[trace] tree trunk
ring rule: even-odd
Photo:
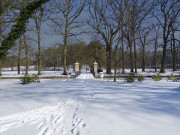
[[[158,38],[156,36],[155,42],[154,55],[154,60],[155,72],[157,72],[157,42]]]
[[[115,48],[115,54],[114,67],[114,82],[116,82],[117,69],[118,59],[118,45],[116,45]]]
[[[19,40],[19,48],[18,52],[19,50],[18,55],[18,66],[17,64],[18,68],[17,66],[18,70],[18,74],[20,74],[20,62],[21,50],[22,42],[21,41],[21,37]]]
[[[0,59],[0,76],[2,76],[2,63]]]
[[[65,36],[64,39],[65,40],[64,43],[63,56],[63,65],[64,71],[63,75],[67,75],[67,36]]]
[[[117,63],[115,63],[114,72],[114,82],[116,82],[117,70]]]
[[[12,61],[11,66],[11,71],[14,71],[14,56],[11,57]]]
[[[135,73],[137,73],[137,59],[136,46],[135,35],[133,36],[134,46],[134,63]]]
[[[123,40],[124,36],[123,38],[123,32],[122,34],[122,74],[124,74],[125,73],[124,64],[125,63],[124,58],[124,45]]]
[[[164,40],[163,51],[161,61],[161,68],[160,72],[163,73],[165,73],[165,62],[166,52],[166,48],[167,44],[166,41],[167,41],[165,37]]]
[[[132,41],[129,42],[130,52],[130,72],[134,72],[133,67],[134,63],[133,65],[134,61],[133,63],[133,58],[132,45]]]
[[[63,75],[67,75],[67,47],[68,33],[68,17],[66,17],[66,22],[65,29],[64,42],[63,55],[64,59],[63,57],[63,65],[64,71]]]
[[[107,56],[106,68],[106,72],[107,74],[111,74],[111,62],[112,48],[112,44],[110,43],[109,45],[105,45],[107,46],[106,49],[106,56],[107,54],[106,58]]]
[[[125,67],[124,62],[125,64],[124,57],[124,44],[122,42],[122,74],[125,74]]]
[[[2,76],[2,63],[0,58],[0,76]],[[1,41],[2,35],[2,31],[1,24],[0,25],[0,43]],[[0,23],[1,23],[1,19],[0,18]]]
[[[173,71],[176,71],[176,57],[177,59],[176,47],[174,33],[174,32],[173,30],[172,37],[172,45],[173,51],[172,49],[173,53],[173,56],[172,54],[173,60]]]
[[[41,51],[40,38],[40,27],[36,30],[38,30],[38,75],[41,75],[42,59],[41,61]]]
[[[142,48],[143,46],[142,55],[142,72],[145,72],[145,43],[143,43]]]
[[[176,53],[177,57],[176,58],[177,64],[177,68],[180,69],[180,58],[179,60],[180,56],[179,58],[180,55],[180,40],[178,44],[179,44],[179,46],[177,48]]]
[[[29,64],[28,51],[28,45],[26,43],[26,37],[24,33],[23,38],[24,36],[24,41],[25,51],[26,65],[26,70],[25,75],[28,75],[29,68]]]
[[[12,63],[11,71],[14,71],[13,65]]]

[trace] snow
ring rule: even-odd
[[[143,82],[127,83],[123,82],[123,79],[116,82],[95,79],[90,73],[83,73],[75,79],[69,81],[61,79],[41,79],[41,83],[34,83],[26,85],[21,85],[19,80],[14,79],[8,80],[0,79],[0,135],[179,135],[180,131],[180,95],[179,82],[172,82],[165,79],[158,82],[156,82],[151,79],[147,79]]]
[[[154,70],[155,69],[145,69],[145,72],[142,72],[142,69],[137,69],[137,74],[136,75],[150,76],[154,75],[159,74],[162,76],[167,76],[171,74],[172,73],[175,75],[180,75],[180,71],[178,70],[179,71],[174,71],[173,73],[172,69],[165,69],[166,73],[160,73],[160,69],[158,69],[156,73]],[[119,74],[123,76],[125,75],[128,75],[130,73],[130,69],[125,69],[125,74],[121,74],[122,70],[117,70],[118,73],[116,74],[119,75]],[[112,70],[112,76],[114,74],[114,70]],[[106,70],[103,70],[104,73],[106,73]],[[106,76],[108,76],[107,73]]]
[[[92,74],[88,73],[87,74],[83,73],[81,74],[76,78],[79,79],[94,79],[94,76]]]
[[[2,77],[21,77],[25,75],[25,71],[22,71],[21,74],[17,74],[17,71],[5,71],[7,72],[2,72]],[[62,76],[62,73],[64,72],[60,71],[42,71],[42,75],[39,75],[43,77],[56,76]],[[29,71],[30,76],[31,75],[34,74],[38,74],[38,71]]]
[[[21,66],[21,69],[20,74],[18,74],[17,69],[17,67],[12,68],[15,70],[13,71],[11,71],[11,68],[3,68],[2,71],[2,76],[0,76],[0,78],[3,77],[21,77],[25,75],[25,66]],[[40,77],[58,77],[63,76],[61,77],[65,76],[61,74],[63,74],[63,69],[61,68],[58,69],[60,70],[53,70],[53,68],[51,67],[47,67],[45,71],[43,71],[45,70],[41,71],[41,73]],[[36,74],[38,74],[38,71],[36,71],[34,66],[29,66],[29,75]],[[74,75],[75,75],[74,70],[73,72],[73,68],[69,68],[68,71],[69,74]]]
[[[135,75],[153,76],[151,75],[161,74],[163,76],[167,76],[171,74],[172,72],[175,75],[180,75],[180,71],[175,71],[173,72],[172,70],[168,69],[166,69],[166,73],[160,73],[158,69],[158,72],[156,72],[152,69],[146,69],[146,72],[142,72],[142,69],[137,69],[138,73]],[[0,78],[5,77],[21,77],[25,75],[25,67],[21,66],[21,73],[19,74],[17,74],[17,71],[11,71],[11,68],[3,68],[2,75],[1,77],[0,75]],[[67,77],[61,74],[63,74],[63,71],[60,67],[60,70],[54,71],[42,71],[40,77],[61,77],[59,76],[64,77],[62,76]],[[29,73],[30,75],[35,74],[39,74],[37,73],[39,72],[34,70],[34,66],[30,66],[30,70]],[[129,74],[130,73],[130,69],[125,69],[125,73],[127,74],[121,74],[119,73],[123,72],[118,70],[117,76],[118,75],[124,76]],[[71,74],[71,76],[75,75],[75,71],[74,73],[73,68],[70,68],[68,71],[69,74]],[[105,75],[106,71],[104,69],[103,71],[105,76],[110,76],[106,74]],[[81,72],[85,73],[86,72],[85,68],[84,71],[82,68]],[[46,69],[50,70],[53,68],[49,67]],[[17,70],[16,66],[15,68],[14,66],[14,70]],[[113,73],[114,73],[114,70],[112,70],[112,73]],[[113,75],[114,74],[110,74],[112,75],[111,76]]]
[[[61,74],[63,74],[63,71],[42,71],[40,77],[54,77],[65,76]],[[17,71],[3,71],[2,73],[2,77],[1,75],[0,78],[3,77],[21,77],[25,75],[25,71],[21,71],[21,73],[19,74],[17,74]],[[38,74],[38,71],[29,71],[29,75],[36,74]],[[75,75],[74,71],[69,70],[71,71],[67,72],[71,74],[71,75]]]

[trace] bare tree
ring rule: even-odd
[[[119,49],[119,44],[121,40],[121,37],[119,37],[119,38],[116,45],[115,44],[114,53],[115,53],[114,56],[114,82],[116,82],[117,70],[117,68],[119,61],[120,56],[119,53],[118,49],[119,51],[118,47]]]
[[[15,17],[14,19],[12,12],[15,8],[16,10],[16,4],[19,2],[16,0],[0,0],[0,46],[1,44],[1,40],[4,39],[5,33],[4,33],[7,29],[10,23],[14,21]],[[3,59],[0,59],[0,76],[2,76],[2,72],[1,68],[2,64],[1,66],[2,63],[1,60]]]
[[[161,63],[161,68],[160,72],[164,73],[165,71],[165,59],[167,50],[167,46],[169,41],[169,38],[171,30],[172,24],[177,21],[178,18],[180,13],[180,4],[179,0],[161,0],[159,3],[158,9],[154,12],[154,15],[157,20],[162,28],[163,32],[163,49]]]
[[[171,50],[170,48],[171,52],[173,65],[173,71],[176,71],[176,67],[177,55],[177,47],[178,49],[177,43],[178,39],[176,39],[176,35],[175,37],[177,30],[178,32],[179,25],[180,27],[179,23],[174,23],[173,25],[172,23],[171,30],[171,40],[170,45],[171,43]]]
[[[122,67],[122,74],[126,73],[125,72],[125,65],[124,54],[125,56],[124,51],[124,36],[122,31],[121,43],[122,47],[121,45],[121,51],[122,57],[121,55],[122,59],[122,65],[121,63]]]
[[[116,23],[115,22],[112,18],[111,6],[108,4],[110,4],[108,0],[91,0],[89,3],[89,12],[91,17],[88,21],[88,25],[92,27],[98,34],[100,34],[105,43],[106,51],[106,59],[107,57],[106,64],[106,72],[107,74],[111,74],[111,70],[112,54],[112,46],[115,38],[119,30],[119,26],[114,24]]]
[[[41,50],[41,28],[42,22],[44,22],[48,20],[50,16],[50,13],[48,7],[51,7],[51,5],[44,5],[42,6],[34,12],[34,14],[32,18],[33,18],[35,25],[35,30],[36,28],[35,32],[37,33],[38,38],[36,42],[38,45],[38,75],[41,75],[42,65]]]
[[[147,37],[149,34],[153,29],[154,28],[151,28],[155,26],[149,27],[142,29],[139,31],[139,37],[142,48],[142,72],[145,72],[145,65],[146,67],[145,59],[146,55],[144,54],[146,54],[146,50],[145,50],[147,45],[148,45],[151,40],[150,38],[148,42],[148,38]]]
[[[160,38],[160,34],[159,29],[160,29],[159,25],[157,26],[153,29],[153,34],[154,48],[154,64],[155,72],[157,72],[157,50],[159,46],[158,39]]]
[[[20,74],[20,61],[21,55],[22,43],[22,39],[20,37],[19,41],[18,52],[18,62],[17,66],[18,70],[18,74]]]
[[[25,75],[28,75],[29,67],[29,61],[28,52],[29,48],[27,44],[26,37],[26,35],[24,33],[23,35],[24,44],[25,52],[26,66]]]
[[[41,57],[41,45],[40,40],[41,42],[40,38],[41,40],[40,32],[41,34],[41,26],[43,14],[43,8],[41,7],[40,9],[35,11],[33,18],[34,22],[35,22],[35,26],[38,37],[37,43],[38,45],[38,75],[41,75],[41,69],[42,65],[41,62],[42,64]]]
[[[21,36],[25,33],[26,25],[27,22],[32,15],[34,11],[38,8],[42,6],[42,4],[43,4],[49,1],[50,0],[38,0],[33,2],[28,4],[28,5],[23,8],[22,7],[20,12],[19,13],[18,11],[19,15],[15,20],[16,20],[16,24],[12,26],[11,30],[10,31],[7,35],[7,37],[5,37],[5,39],[1,41],[0,52],[0,57],[1,59],[5,57],[7,55],[7,51],[11,48],[12,48],[15,43],[16,40],[20,38],[20,36]],[[13,0],[13,2],[17,2],[14,0]]]
[[[80,28],[81,25],[82,27],[82,23],[78,20],[85,6],[85,0],[78,0],[80,1],[74,0],[65,0],[57,1],[59,0],[54,0],[54,14],[56,14],[56,17],[51,18],[52,22],[53,22],[53,26],[52,26],[54,31],[58,34],[62,36],[63,36],[63,63],[64,73],[62,74],[66,75],[67,73],[67,52],[68,38],[74,36],[76,36],[82,34],[82,32],[80,32],[76,29]],[[76,30],[76,32],[73,31]]]
[[[109,0],[111,1],[111,5],[114,5],[112,6],[111,6],[116,17],[116,22],[118,22],[119,26],[123,28],[119,29],[122,31],[123,35],[123,36],[126,40],[129,47],[130,55],[130,66],[131,72],[134,72],[134,68],[135,68],[135,72],[137,72],[137,66],[136,62],[137,57],[136,48],[136,40],[135,36],[137,32],[142,25],[146,18],[148,18],[149,14],[155,5],[157,3],[153,0],[154,1],[140,0],[132,0],[134,1],[128,0]],[[133,47],[134,49],[134,55],[133,52]]]

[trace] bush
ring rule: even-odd
[[[127,76],[124,81],[129,83],[133,83],[135,80],[135,74],[133,73],[131,74],[129,75],[131,76]]]
[[[138,78],[138,81],[143,82],[145,80],[145,76],[141,75],[142,76],[138,76],[137,80]]]
[[[175,81],[176,79],[174,74],[172,72],[168,77],[167,75],[168,80],[170,80]]]
[[[160,81],[162,78],[163,77],[159,74],[155,75],[152,75],[152,79],[155,81]]]
[[[21,80],[21,84],[29,84],[34,82],[39,83],[40,81],[38,75],[33,74],[32,76],[28,75],[26,75],[23,77],[21,77],[20,82]]]

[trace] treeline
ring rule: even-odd
[[[75,43],[76,44],[71,44],[67,46],[67,67],[71,66],[72,67],[77,60],[80,64],[80,66],[87,65],[93,65],[94,61],[98,62],[99,66],[100,67],[105,68],[106,58],[106,54],[105,49],[100,41],[92,41],[91,43],[87,45],[83,42]],[[52,67],[50,68],[54,70],[62,69],[63,65],[63,45],[57,45],[55,46],[51,46],[47,48],[42,50],[41,55],[42,53],[42,69],[48,69],[48,67]],[[14,71],[14,67],[18,67],[18,62],[20,66],[26,66],[27,59],[26,58],[24,44],[19,50],[19,45],[15,46],[17,47],[11,48],[14,50],[10,51],[8,56],[2,62],[3,67],[10,67],[12,71],[13,69]],[[38,67],[38,52],[36,51],[32,51],[34,50],[33,48],[29,48],[29,52],[28,57],[29,65],[36,67]],[[21,55],[18,56],[19,52],[20,50]]]
[[[88,45],[83,42],[76,43],[68,45],[67,48],[67,67],[71,67],[75,65],[73,64],[78,61],[80,64],[80,66],[86,65],[90,65],[91,66],[96,61],[101,69],[105,69],[106,67],[106,52],[105,48],[101,42],[96,40],[91,42]],[[62,69],[63,65],[63,45],[57,45],[55,46],[51,46],[45,49],[42,49],[42,70],[58,70]],[[18,45],[17,44],[16,48],[11,48],[14,50],[10,50],[8,56],[2,62],[3,67],[9,67],[13,71],[15,66],[16,67],[18,67],[18,62],[20,66],[26,66],[26,63],[25,50],[23,46],[20,50],[17,49]],[[113,48],[112,53],[112,58],[113,60],[112,64],[113,70],[115,67],[116,62],[117,62],[117,69],[123,72],[122,68],[124,67],[124,69],[130,68],[130,64],[129,57],[130,54],[127,47],[126,52],[122,53],[122,48],[119,48],[116,57],[116,50],[117,49]],[[144,68],[153,69],[155,70],[155,64],[154,53],[150,48],[149,51],[146,51],[145,58],[146,63],[146,67]],[[29,48],[29,52],[30,52],[28,57],[29,65],[34,66],[37,71],[38,69],[38,53],[37,51],[33,51],[34,49],[33,48]],[[171,69],[173,68],[173,64],[172,59],[171,50],[168,50],[166,58],[166,68]],[[140,48],[138,52],[137,50],[137,68],[142,68],[142,56],[143,52]],[[157,51],[157,69],[160,69],[161,63],[162,52],[161,51]],[[178,56],[176,60],[177,62],[177,66],[176,64],[177,69],[180,69],[180,54],[178,54]],[[21,55],[18,56],[19,52],[17,51],[21,51]],[[124,63],[122,60],[122,54],[124,58]],[[115,61],[115,59],[119,60]],[[177,52],[179,52],[178,49]]]
[[[86,64],[91,65],[95,61],[99,62],[99,68],[106,68],[107,74],[111,74],[112,68],[116,70],[121,67],[123,74],[125,68],[130,68],[131,72],[137,73],[137,68],[142,68],[143,73],[146,68],[154,68],[156,72],[159,67],[160,72],[165,72],[165,68],[172,68],[174,72],[179,68],[180,54],[180,42],[179,38],[180,16],[180,4],[179,0],[95,0],[41,0],[37,1],[31,0],[0,0],[0,36],[1,46],[0,54],[6,54],[6,50],[12,46],[14,46],[4,60],[0,56],[0,76],[1,74],[1,65],[4,67],[11,65],[17,64],[19,69],[20,65],[26,65],[26,73],[28,75],[29,65],[36,65],[38,71],[38,75],[40,75],[43,68],[48,66],[57,67],[62,66],[64,73],[62,74],[67,74],[67,70],[68,66],[73,65],[77,60],[81,65]],[[18,37],[20,37],[16,42],[16,46],[13,45],[14,41],[2,41],[8,37],[17,37],[15,32],[21,29],[21,20],[17,20],[17,16],[26,18],[24,12],[30,12],[27,10],[32,10],[36,9],[30,17],[29,22],[27,22],[26,28],[23,27],[22,33],[18,33]],[[42,45],[42,29],[46,27],[47,29],[46,34],[57,35],[63,40],[58,43],[47,48]],[[92,35],[93,39],[98,39],[86,45],[87,43],[79,42],[71,43],[70,40],[80,38],[84,34]],[[36,8],[35,2],[42,3],[42,6]],[[19,27],[11,26],[15,23],[19,24]],[[14,32],[8,35],[8,32],[13,30]],[[30,4],[32,4],[30,8],[26,8]],[[41,26],[46,23],[45,27]],[[5,43],[10,44],[10,46],[6,45]]]

